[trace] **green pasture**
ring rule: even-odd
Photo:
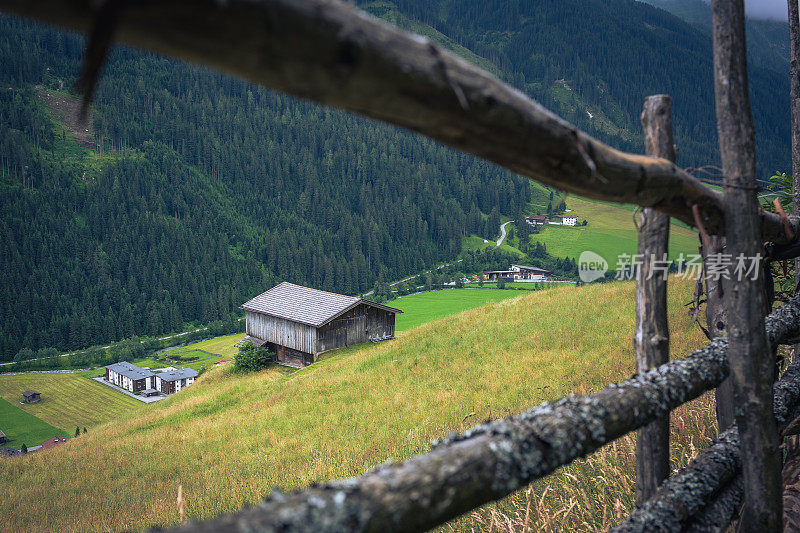
[[[19,450],[24,443],[29,448],[40,444],[46,440],[58,436],[69,436],[64,430],[54,427],[3,398],[0,398],[0,429],[10,441],[2,446],[10,446]]]

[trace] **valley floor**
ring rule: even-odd
[[[318,364],[296,372],[277,367],[249,375],[235,374],[225,367],[209,370],[194,386],[147,409],[123,413],[116,420],[46,453],[0,461],[0,489],[4,494],[4,517],[0,529],[82,531],[89,523],[94,530],[144,529],[155,524],[173,524],[178,521],[177,490],[182,485],[189,518],[207,518],[257,502],[274,488],[291,489],[330,479],[355,475],[375,465],[426,451],[430,441],[453,430],[462,431],[481,420],[505,416],[572,392],[586,393],[632,374],[633,283],[617,283],[539,291],[492,303],[399,333],[395,341],[338,350],[323,357]],[[535,504],[530,527],[545,531],[551,523],[582,530],[600,529],[631,506],[631,439],[608,447],[606,453],[570,466],[534,485],[530,497]],[[702,333],[691,324],[682,306],[692,288],[686,283],[671,283],[670,314],[673,352],[679,356],[704,343]],[[449,529],[489,528],[489,522],[524,514],[526,494],[521,493],[451,523]],[[709,417],[683,423],[676,447],[676,465],[713,435],[713,405]],[[553,522],[552,514],[572,501],[572,509]]]

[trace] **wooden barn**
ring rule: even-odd
[[[22,403],[33,403],[41,401],[41,396],[39,392],[31,390],[27,390],[22,393]]]
[[[246,336],[237,346],[248,341],[261,346],[266,346],[275,352],[277,362],[291,366],[300,367],[316,362],[319,354],[325,351],[364,342],[390,339],[394,337],[395,316],[400,310],[359,298],[337,294],[283,282],[242,305],[246,315]]]

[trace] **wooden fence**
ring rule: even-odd
[[[674,165],[670,99],[662,95],[647,98],[642,118],[647,155],[621,153],[580,131],[513,88],[422,37],[402,32],[335,0],[166,0],[158,1],[0,0],[1,9],[91,33],[85,79],[90,88],[113,36],[126,43],[207,65],[279,90],[408,128],[561,190],[596,199],[642,206],[639,251],[646,257],[661,257],[667,249],[669,216],[700,228],[706,255],[722,249],[753,255],[761,250],[761,241],[774,242],[773,257],[795,257],[798,218],[761,211],[756,204],[752,120],[747,99],[743,0],[713,0],[716,102],[726,193],[714,191]],[[793,362],[776,383],[773,375],[775,346],[800,341],[800,295],[765,317],[760,279],[709,286],[709,316],[714,318],[713,341],[684,359],[668,362],[669,334],[666,322],[666,279],[645,259],[637,278],[636,333],[637,375],[594,394],[566,397],[506,419],[485,423],[435,444],[430,452],[347,479],[287,494],[276,491],[255,507],[204,522],[180,525],[174,531],[414,531],[434,527],[471,509],[504,496],[630,432],[642,428],[637,445],[637,506],[618,531],[718,531],[724,529],[744,504],[741,521],[744,531],[774,531],[780,528],[779,437],[800,414],[800,362]],[[718,403],[730,413],[718,415],[723,433],[684,469],[668,479],[668,415],[671,410],[719,386]],[[734,422],[732,394],[739,408]]]

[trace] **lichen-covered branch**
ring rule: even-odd
[[[613,531],[620,533],[650,531],[653,524],[658,524],[658,531],[669,532],[683,531],[693,522],[697,528],[710,525],[709,521],[698,520],[698,516],[707,511],[718,517],[736,504],[738,485],[731,485],[741,473],[738,427],[734,426],[725,432],[684,469],[664,482],[654,496],[647,503],[633,511],[626,521]],[[774,386],[773,408],[777,427],[782,432],[800,413],[800,359],[789,366],[781,378]],[[800,299],[797,297],[774,312],[766,320],[766,329],[771,344],[778,344],[794,337],[800,323]],[[729,485],[732,489],[725,494],[724,488]]]
[[[692,517],[683,530],[686,533],[722,533],[727,531],[732,521],[741,510],[743,499],[743,480],[741,476],[736,476],[723,487],[712,500],[696,515]]]
[[[515,89],[423,37],[403,32],[363,13],[350,4],[332,0],[145,0],[117,3],[116,37],[122,42],[209,66],[290,94],[340,108],[410,129],[539,181],[587,198],[651,207],[694,226],[692,205],[699,205],[708,232],[721,233],[724,218],[721,194],[708,188],[668,160],[623,153],[587,135]],[[92,6],[106,3],[68,0],[0,0],[0,9],[87,32],[93,21]],[[772,212],[760,214],[764,241],[787,241],[780,217]],[[793,218],[794,234],[800,234],[800,224]]]
[[[402,463],[381,466],[357,478],[337,481],[288,494],[275,492],[257,506],[209,521],[180,526],[173,531],[417,531],[434,527],[469,510],[502,497],[645,424],[718,385],[728,374],[726,356],[727,338],[721,337],[682,360],[674,361],[590,395],[582,396],[573,395],[532,409],[517,416],[481,424],[461,435],[454,434],[435,445],[431,452],[413,457]],[[788,422],[796,417],[800,395],[800,366],[799,362],[776,387],[775,414]],[[794,299],[774,312],[767,320],[767,330],[772,341],[777,343],[800,332],[800,299]],[[719,486],[735,474],[736,466],[726,459],[726,450],[715,471]]]

